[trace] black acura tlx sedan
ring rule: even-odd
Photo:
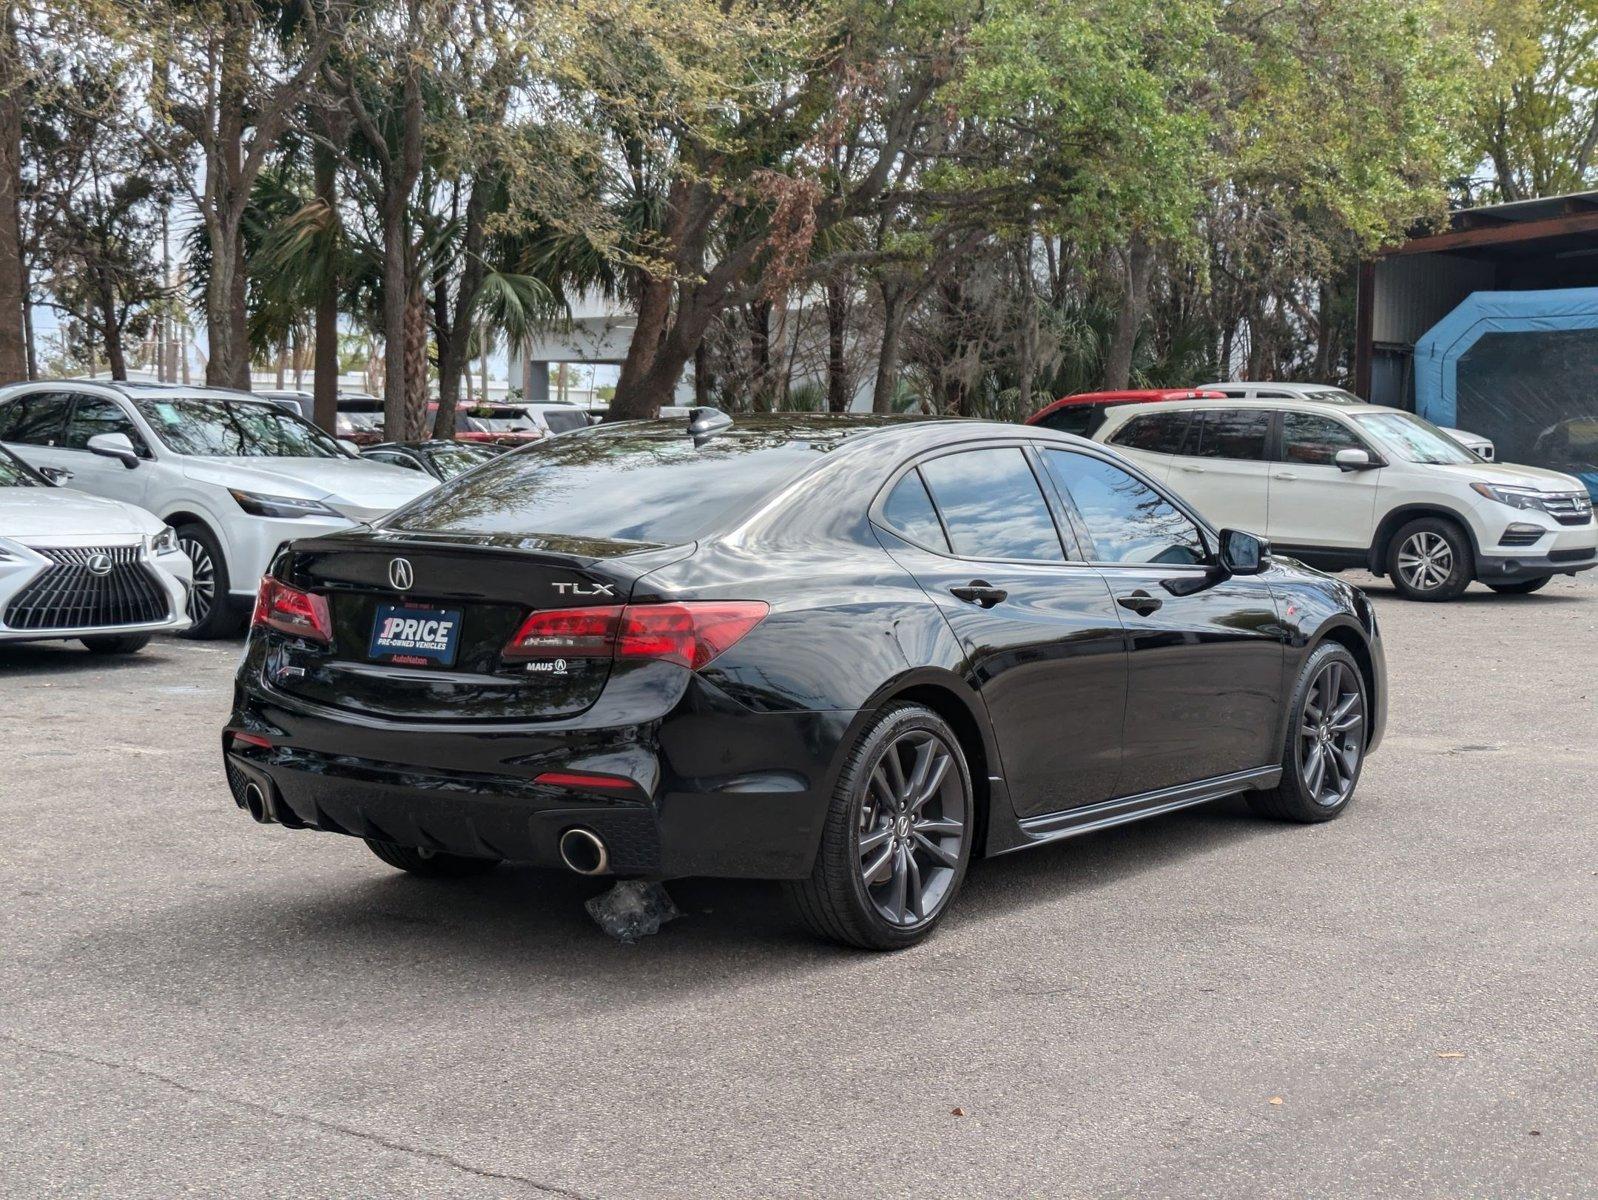
[[[949,909],[972,861],[1242,792],[1261,815],[1300,822],[1325,821],[1345,809],[1385,725],[1385,666],[1372,607],[1356,588],[1279,558],[1247,532],[1214,530],[1182,501],[1104,447],[1045,429],[974,422],[804,416],[738,418],[701,408],[683,422],[616,423],[538,443],[474,469],[365,529],[289,544],[263,581],[222,747],[234,799],[257,820],[358,836],[387,864],[423,875],[464,876],[508,859],[621,878],[750,877],[787,881],[803,919],[822,936],[887,950],[917,943]]]

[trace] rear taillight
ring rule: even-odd
[[[332,639],[332,627],[328,603],[325,597],[300,590],[269,575],[262,578],[252,618],[252,626],[270,628],[327,644]]]
[[[742,639],[769,613],[765,602],[735,601],[683,602],[538,611],[531,614],[503,650],[502,657],[514,661],[586,658],[672,661],[697,671]]]

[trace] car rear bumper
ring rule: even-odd
[[[253,692],[244,696],[222,737],[226,769],[235,804],[247,809],[245,787],[253,782],[267,798],[273,819],[281,824],[455,853],[562,867],[558,841],[569,828],[586,828],[605,842],[614,875],[659,878],[689,875],[776,879],[804,877],[811,868],[832,787],[832,764],[854,713],[708,713],[701,695],[661,721],[627,727],[547,730],[533,726],[419,730],[343,720],[299,702]],[[621,797],[535,782],[549,771],[591,771],[637,780],[639,788]]]

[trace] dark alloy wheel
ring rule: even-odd
[[[388,865],[418,876],[437,878],[459,878],[484,874],[498,866],[499,859],[476,858],[423,848],[402,846],[369,838],[364,840],[373,854]]]
[[[1357,663],[1345,648],[1335,643],[1326,643],[1314,650],[1301,673],[1294,694],[1293,718],[1286,741],[1280,782],[1272,790],[1247,793],[1249,804],[1264,815],[1303,822],[1325,821],[1341,813],[1354,793],[1363,763],[1369,707],[1366,683]]]
[[[238,632],[241,616],[232,607],[229,600],[230,582],[226,562],[214,534],[202,524],[188,523],[177,528],[178,543],[190,560],[193,577],[186,611],[193,624],[180,635],[192,639],[222,638]]]
[[[1431,517],[1424,517],[1408,523],[1395,533],[1389,545],[1387,567],[1389,576],[1401,596],[1413,600],[1441,601],[1455,599],[1467,589],[1473,574],[1473,561],[1470,543],[1463,530],[1452,521]]]
[[[1541,589],[1551,581],[1552,575],[1546,575],[1531,579],[1513,582],[1491,583],[1487,585],[1496,593],[1510,595],[1521,595],[1533,593]]]
[[[916,705],[898,705],[887,709],[863,734],[841,776],[829,812],[822,844],[811,878],[791,886],[795,902],[806,923],[823,936],[863,948],[898,949],[924,939],[949,906],[962,883],[972,850],[974,806],[968,767],[953,731],[934,712]]]

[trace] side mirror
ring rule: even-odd
[[[1221,567],[1232,575],[1242,576],[1259,574],[1264,570],[1270,551],[1268,542],[1264,539],[1243,531],[1232,529],[1221,530],[1219,559]]]
[[[38,469],[39,473],[54,486],[61,487],[74,478],[73,473],[62,468],[45,466]]]
[[[93,454],[118,459],[128,469],[136,468],[141,462],[130,438],[124,433],[114,432],[94,435],[88,439],[87,448]]]
[[[1360,471],[1372,469],[1380,465],[1373,460],[1369,452],[1362,448],[1347,448],[1335,452],[1334,463],[1344,472]]]

